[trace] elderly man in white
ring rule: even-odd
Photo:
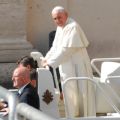
[[[68,17],[68,13],[67,12],[64,8],[60,6],[56,6],[52,11],[52,17],[57,26],[57,28],[55,38],[53,44],[51,48],[46,55],[42,60],[41,63],[43,67],[50,66],[55,68],[59,66],[59,68],[61,79],[61,83],[70,77],[92,77],[92,71],[90,63],[90,60],[87,52],[86,47],[88,47],[89,43],[84,33],[77,22],[76,22],[72,19]],[[72,80],[67,86],[65,90],[66,94],[66,96],[64,96],[65,102],[67,106],[67,117],[74,118],[72,117],[83,116],[94,116],[96,115],[95,106],[95,86],[87,81],[80,81]]]

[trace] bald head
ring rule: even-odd
[[[13,82],[13,86],[17,88],[19,88],[25,85],[30,82],[30,71],[25,67],[19,67],[14,70],[12,78]]]
[[[17,67],[14,71],[15,74],[28,78],[29,78],[30,71],[25,67]]]

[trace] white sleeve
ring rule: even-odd
[[[51,47],[49,51],[47,53],[45,57],[45,59],[49,59],[50,57],[54,55],[55,51],[55,47]]]
[[[70,58],[78,49],[79,48],[67,47],[63,47],[59,50],[60,51],[56,53],[56,51],[52,57],[51,55],[50,59],[47,59],[47,61],[48,65],[49,65],[55,68],[59,66],[61,64],[69,59],[70,59]]]

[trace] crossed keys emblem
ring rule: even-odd
[[[47,104],[48,104],[53,101],[53,96],[51,92],[47,89],[44,93],[42,97],[44,98],[42,100]]]

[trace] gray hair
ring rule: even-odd
[[[56,13],[62,12],[66,12],[64,8],[61,6],[57,6],[55,7],[54,7],[51,13],[53,14]]]

